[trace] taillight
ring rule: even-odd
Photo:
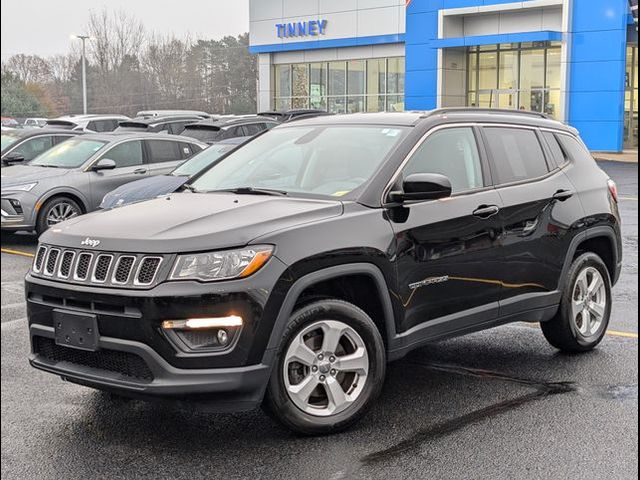
[[[616,184],[612,179],[608,179],[607,185],[610,193],[612,197],[617,204],[618,201],[618,189]]]

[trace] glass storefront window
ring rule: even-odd
[[[328,85],[328,95],[332,96],[335,95],[344,95],[346,92],[346,62],[330,62],[328,65],[329,78]]]
[[[290,65],[275,65],[275,93],[276,97],[289,97],[291,94],[291,72]]]
[[[405,65],[405,61],[404,57],[395,57],[387,59],[387,67],[388,75],[387,84],[388,86],[387,93],[390,94],[404,93]]]
[[[487,108],[496,107],[510,109],[522,109],[545,112],[556,117],[560,110],[561,47],[559,43],[543,42],[529,42],[482,46],[469,48],[467,65],[468,83],[467,105]]]
[[[404,92],[405,62],[403,57],[393,57],[365,60],[358,60],[279,65],[273,66],[274,78],[274,90],[273,107],[279,110],[285,110],[291,108],[304,108],[325,109],[334,113],[347,113],[368,111],[373,112],[390,110],[399,111],[404,110]]]
[[[499,80],[498,89],[518,89],[518,51],[507,51],[505,52],[500,52],[499,57]]]
[[[638,49],[636,45],[627,45],[626,66],[625,91],[624,135],[624,148],[629,149],[638,149]]]
[[[478,90],[492,89],[496,89],[497,77],[497,59],[498,55],[497,52],[480,52],[478,59],[478,68],[479,72],[478,79]]]

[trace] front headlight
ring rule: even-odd
[[[245,248],[232,250],[178,255],[169,280],[186,280],[215,281],[246,277],[254,273],[262,267],[273,254],[273,246],[251,246]]]
[[[33,189],[37,184],[37,182],[32,183],[16,185],[11,186],[7,186],[2,189],[3,193],[5,191],[22,191],[27,192]]]

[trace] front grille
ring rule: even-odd
[[[126,284],[129,280],[136,258],[132,256],[121,256],[118,261],[115,269],[112,281],[118,284]]]
[[[136,276],[136,283],[139,285],[147,285],[151,284],[154,280],[162,259],[159,257],[148,257],[143,259],[140,265],[138,272]]]
[[[38,249],[34,262],[33,268],[35,272],[40,272],[42,268],[47,250],[47,248],[41,245]]]
[[[88,276],[89,269],[93,255],[89,253],[80,253],[76,267],[74,279],[78,280],[86,280]]]
[[[62,255],[60,263],[59,271],[58,273],[60,277],[64,278],[68,278],[70,274],[73,261],[75,256],[75,252],[67,250]]]
[[[146,362],[139,356],[131,353],[104,349],[93,352],[58,345],[51,339],[38,336],[33,337],[34,352],[52,362],[64,362],[119,374],[128,378],[147,383],[153,381],[154,377]]]
[[[37,250],[32,269],[34,276],[44,276],[48,278],[57,279],[67,282],[99,286],[105,286],[135,288],[148,288],[154,286],[162,279],[159,274],[164,263],[165,257],[160,255],[151,255],[95,251],[89,251],[81,249],[67,249],[45,245],[40,245]]]
[[[45,275],[52,276],[55,272],[57,262],[60,251],[59,249],[51,248],[49,251],[45,265],[44,271]]]
[[[113,255],[105,254],[100,254],[97,258],[93,274],[92,281],[102,283],[106,281],[111,263],[113,259]]]

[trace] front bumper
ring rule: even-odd
[[[33,230],[35,227],[34,214],[37,198],[29,192],[3,191],[1,199],[1,221],[0,228],[3,230]],[[21,211],[16,211],[15,207],[10,202],[10,200],[15,200],[19,202]]]
[[[95,388],[137,397],[205,402],[207,409],[218,411],[250,410],[261,402],[271,370],[268,359],[273,357],[266,347],[275,320],[269,312],[278,310],[279,306],[268,306],[279,296],[271,291],[286,267],[274,256],[264,268],[248,279],[210,284],[194,282],[164,282],[148,290],[139,290],[93,287],[67,284],[26,275],[27,312],[32,350],[29,360],[33,367],[61,376],[65,380]],[[231,312],[242,316],[244,324],[236,341],[225,350],[211,352],[181,351],[160,328],[161,321],[199,316],[221,316]],[[55,344],[53,310],[60,310],[95,315],[98,328],[98,350],[89,352]]]
[[[261,401],[271,368],[262,364],[232,368],[192,369],[178,369],[168,363],[146,344],[109,337],[100,337],[98,351],[125,352],[140,358],[151,372],[151,376],[146,375],[142,378],[136,378],[117,372],[82,364],[69,360],[52,359],[40,350],[30,353],[29,363],[35,368],[61,376],[65,380],[102,390],[111,391],[140,398],[161,398],[179,400],[189,399],[202,401],[211,409],[218,411],[238,411],[254,409]],[[29,327],[33,345],[44,339],[54,342],[54,328],[33,324]],[[89,355],[79,351],[70,354]],[[66,346],[57,348],[70,350]]]

